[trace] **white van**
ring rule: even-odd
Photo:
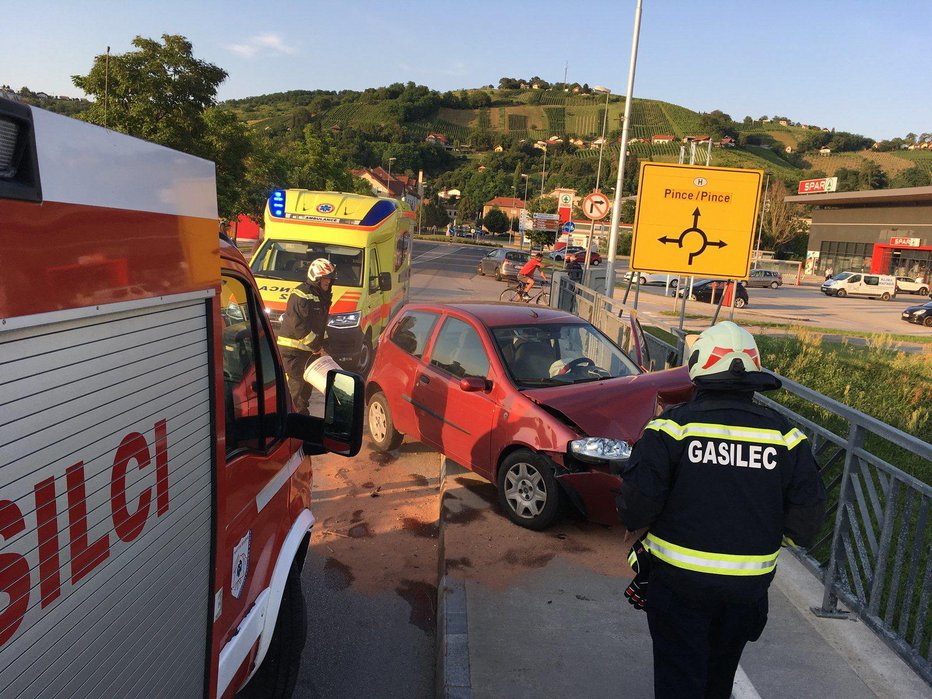
[[[880,275],[845,271],[825,281],[821,287],[821,291],[827,295],[840,297],[853,296],[878,297],[886,301],[896,296],[896,278],[891,275]]]

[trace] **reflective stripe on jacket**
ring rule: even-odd
[[[649,532],[645,539],[644,546],[653,555],[667,563],[683,569],[704,573],[740,576],[765,575],[775,569],[780,549],[772,554],[762,555],[738,555],[700,551],[670,543]]]

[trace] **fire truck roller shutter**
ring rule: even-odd
[[[28,572],[28,604],[21,615],[3,609],[0,652],[0,695],[14,697],[101,697],[200,696],[204,693],[211,592],[212,446],[209,374],[208,291],[125,304],[120,312],[91,309],[36,316],[38,324],[0,333],[0,516],[1,550]]]

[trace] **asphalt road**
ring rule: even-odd
[[[437,547],[439,455],[418,444],[405,443],[392,458],[376,453],[365,440],[361,454],[351,460],[332,455],[315,457],[312,508],[317,519],[303,576],[309,622],[308,638],[295,697],[430,697],[434,690]],[[750,290],[751,307],[736,311],[739,322],[797,320],[802,324],[882,330],[928,335],[932,330],[899,321],[900,309],[922,300],[917,297],[901,297],[892,302],[826,298],[813,286]],[[497,300],[506,284],[476,274],[477,263],[491,248],[416,242],[413,251],[412,301]],[[584,530],[585,548],[596,559],[616,554],[614,538],[589,531],[591,525],[570,518],[560,526]],[[638,302],[643,314],[675,322],[662,313],[673,308],[673,298],[663,296],[663,288],[644,288]],[[461,551],[464,558],[482,561],[490,540],[476,541],[474,551]],[[490,523],[496,531],[510,524],[497,514]],[[708,304],[689,304],[688,313],[713,310]],[[508,577],[510,569],[498,560],[494,575]]]

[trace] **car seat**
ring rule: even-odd
[[[528,341],[518,347],[515,352],[513,368],[517,378],[522,379],[540,379],[550,377],[549,370],[555,359],[554,353],[551,347],[545,343],[534,341]]]

